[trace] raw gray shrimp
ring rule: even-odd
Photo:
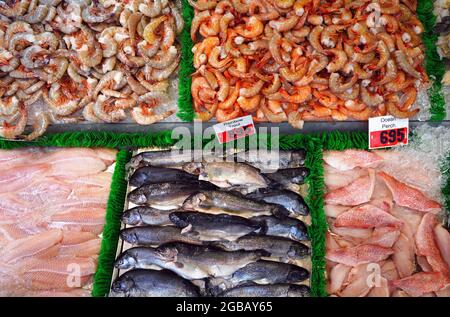
[[[124,109],[118,107],[116,104],[120,99],[110,98],[104,95],[99,95],[97,99],[92,107],[95,116],[105,122],[109,123],[113,123],[121,121],[126,118],[126,114]]]
[[[13,54],[17,54],[25,48],[31,45],[36,41],[36,37],[32,34],[26,33],[15,33],[11,38],[9,42],[8,50]]]
[[[33,131],[25,137],[26,140],[31,141],[36,139],[44,134],[48,127],[50,123],[50,119],[47,113],[45,112],[39,112],[35,117],[33,121]]]
[[[24,105],[28,107],[29,106],[36,102],[42,95],[43,94],[42,90],[38,90],[31,94],[27,94],[27,97],[25,101],[24,99]],[[25,95],[25,92],[24,93]]]
[[[176,27],[176,33],[179,34],[183,31],[184,25],[185,25],[184,20],[179,10],[174,3],[170,2],[169,1],[169,6],[171,10],[171,13],[174,18]]]
[[[143,71],[141,71],[137,73],[136,77],[141,85],[145,87],[148,91],[167,91],[167,90],[169,86],[169,82],[167,80],[156,82],[158,83],[150,83],[150,82],[146,80],[145,75]]]
[[[30,1],[31,0],[14,0],[10,1],[4,1],[0,2],[0,14],[1,14],[8,17],[17,17],[21,16],[25,14],[28,8]]]
[[[39,79],[48,83],[53,83],[59,80],[65,73],[69,65],[67,59],[62,57],[58,57],[50,60],[50,61],[47,65],[40,69],[35,69],[31,72],[36,75]]]
[[[2,48],[0,48],[0,70],[3,72],[8,73],[16,69],[20,64],[19,59],[13,56],[9,51]]]
[[[176,47],[175,46],[171,46],[167,51],[163,50],[160,50],[154,57],[150,59],[146,59],[146,63],[151,67],[159,69],[163,69],[167,67],[173,63],[177,57],[178,55],[178,51]]]
[[[416,70],[415,70],[413,66],[408,62],[406,54],[402,51],[398,50],[394,52],[394,55],[400,68],[406,73],[410,75],[415,78],[419,78],[421,77],[420,73]]]
[[[41,89],[45,84],[45,82],[41,81],[36,81],[38,82],[34,83],[27,88],[23,91],[27,94],[32,94]]]
[[[22,16],[19,16],[18,19],[21,20],[25,21],[31,24],[34,24],[42,22],[47,16],[49,12],[49,7],[46,5],[38,5],[34,10]]]
[[[15,96],[11,96],[9,97],[0,99],[0,115],[5,116],[10,116],[16,113],[19,109],[19,101],[17,97]]]
[[[48,91],[46,88],[43,92],[43,98],[44,100],[55,115],[62,116],[66,116],[71,114],[75,112],[79,109],[79,98],[70,99],[62,90],[62,86],[58,83],[53,83]]]
[[[117,59],[118,59],[124,64],[130,67],[140,67],[144,66],[145,62],[144,58],[140,56],[136,56],[136,51],[131,41],[131,39],[126,39],[119,44],[119,49],[117,55]]]
[[[63,5],[59,5],[56,9],[57,15],[51,23],[53,25],[62,32],[66,34],[70,34],[74,33],[79,30],[79,25],[80,27],[82,21],[81,14],[81,8],[79,4],[73,3],[68,3],[64,10]]]
[[[153,69],[150,74],[150,78],[157,81],[168,79],[177,68],[179,64],[180,59],[180,55],[178,55],[174,62],[168,66],[164,69],[160,70],[161,69]]]
[[[101,23],[106,21],[121,13],[121,5],[117,4],[106,8],[102,4],[98,3],[94,3],[94,4],[83,8],[81,15],[83,20],[87,23]]]
[[[130,87],[137,95],[141,95],[145,94],[148,90],[136,79],[135,78],[132,74],[128,72],[126,75],[126,78],[128,83]]]
[[[26,127],[27,122],[28,118],[28,113],[24,105],[23,104],[19,106],[20,119],[19,117],[15,124],[6,124],[8,125],[3,124],[3,126],[0,126],[0,137],[2,137],[8,139],[15,139],[15,138],[23,133]]]
[[[55,34],[48,32],[43,32],[43,33],[36,35],[36,40],[38,45],[49,50],[51,52],[55,52],[59,46],[60,44],[58,39]]]
[[[41,67],[47,64],[48,65],[50,52],[47,50],[38,45],[32,45],[23,50],[21,60],[22,65],[29,69],[32,69]]]
[[[141,3],[140,3],[138,8],[140,12],[149,17],[152,18],[156,17],[160,15],[162,10],[163,9],[161,0],[155,0],[151,1],[145,0]]]
[[[93,102],[89,102],[84,108],[82,112],[83,118],[87,121],[97,123],[101,123],[102,121],[95,115],[93,107],[95,103]]]
[[[94,100],[103,89],[109,89],[116,90],[120,89],[126,85],[126,79],[123,73],[119,71],[115,70],[106,74],[101,78],[96,87],[93,93]]]
[[[117,62],[117,58],[114,56],[108,58],[104,58],[100,64],[94,67],[94,69],[98,72],[102,74],[105,74],[109,72],[110,71],[114,70],[115,67]]]
[[[144,105],[139,106],[141,107],[136,107],[131,110],[131,115],[135,122],[141,125],[150,125],[152,124],[163,120],[175,113],[175,111],[171,110],[165,112],[161,114],[155,114],[152,109],[146,109]]]

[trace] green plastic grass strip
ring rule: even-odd
[[[193,64],[193,55],[192,51],[193,43],[190,34],[191,25],[194,15],[194,11],[187,0],[181,0],[182,4],[182,15],[185,23],[183,31],[180,35],[181,49],[181,58],[179,72],[179,90],[178,111],[177,116],[184,121],[191,122],[194,118],[194,112],[192,104],[191,85],[192,80],[191,75],[195,70]]]
[[[422,40],[424,44],[426,56],[425,57],[425,68],[428,75],[433,81],[432,87],[428,91],[429,98],[431,106],[430,111],[431,114],[430,121],[443,121],[446,117],[446,113],[445,100],[442,91],[442,86],[441,82],[445,72],[445,66],[443,60],[441,60],[436,47],[438,36],[433,30],[436,22],[436,17],[433,12],[433,0],[419,0],[417,7],[417,14],[424,27],[425,31],[422,35]]]
[[[120,227],[120,216],[123,210],[127,188],[126,173],[125,165],[131,157],[131,153],[125,150],[120,150],[117,155],[115,168],[112,180],[110,192],[106,212],[106,218],[105,225],[103,229],[101,248],[99,253],[97,270],[94,277],[94,283],[92,292],[92,296],[97,297],[101,297],[106,296],[109,292],[111,280],[113,272],[113,264],[115,259]]]

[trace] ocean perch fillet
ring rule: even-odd
[[[448,276],[441,272],[432,272],[428,273],[424,272],[420,272],[411,276],[398,280],[397,280],[391,282],[393,286],[401,289],[410,295],[416,297],[421,296],[425,294],[438,291],[442,289],[450,282]]]
[[[323,160],[329,165],[333,167],[338,170],[345,171],[353,169],[357,167],[372,167],[383,161],[383,158],[373,152],[371,152],[360,150],[349,149],[344,151],[326,151],[323,156]]]
[[[330,272],[329,277],[328,290],[327,288],[328,293],[333,294],[339,291],[343,286],[348,277],[351,267],[343,264],[338,264],[332,268]]]
[[[369,204],[359,206],[351,209],[339,215],[334,223],[335,227],[341,227],[366,228],[371,228],[383,226],[389,226],[400,227],[402,224],[402,222],[388,213],[376,207]]]
[[[415,265],[414,260],[415,256],[414,241],[410,240],[405,234],[401,233],[397,241],[393,247],[394,253],[392,258],[394,262],[398,272],[400,278],[403,278],[412,275],[415,270]]]
[[[370,277],[375,273],[370,269],[369,264],[361,264],[351,269],[348,278],[348,284],[339,294],[340,296],[345,297],[363,297],[367,295],[375,285],[374,284]]]
[[[380,227],[375,229],[374,230],[372,236],[367,241],[366,239],[365,243],[370,244],[372,244],[388,248],[391,248],[397,240],[400,234],[400,232],[397,228],[393,227]]]
[[[326,254],[326,258],[331,261],[344,264],[350,266],[356,266],[362,264],[368,263],[377,262],[387,259],[393,253],[392,249],[382,247],[374,245],[360,245],[353,247],[349,247],[331,250],[328,250]]]
[[[444,259],[450,271],[450,234],[445,228],[440,225],[438,225],[434,228],[435,238],[436,242],[438,246],[443,259]]]
[[[370,201],[374,189],[375,183],[375,173],[373,170],[369,170],[369,175],[361,177],[355,180],[355,181],[344,187],[339,188],[330,192],[325,195],[325,202],[328,204],[340,205],[351,206],[356,206]]]
[[[436,225],[436,220],[434,214],[425,214],[422,219],[415,236],[416,243],[417,249],[417,254],[426,257],[428,262],[435,271],[444,273],[448,275],[449,271],[447,264],[444,260],[441,255],[438,247],[435,240],[434,233],[434,229]]]
[[[388,187],[392,193],[394,201],[400,206],[407,207],[412,209],[436,214],[441,210],[441,205],[437,202],[427,197],[419,190],[397,180],[393,177],[383,172],[379,172],[378,174],[385,182]]]

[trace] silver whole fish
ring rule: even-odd
[[[208,293],[212,295],[216,295],[228,289],[253,282],[260,284],[292,283],[298,283],[310,278],[310,273],[306,269],[296,265],[273,261],[259,260],[260,261],[253,262],[233,273],[231,277],[227,278],[211,278],[207,280],[207,285]]]
[[[179,169],[158,167],[149,166],[145,166],[137,169],[129,178],[129,185],[136,187],[140,187],[144,185],[151,184],[169,182],[175,182],[194,181],[198,180],[198,176],[193,175]]]
[[[211,277],[220,277],[229,276],[239,269],[268,255],[265,251],[261,250],[249,251],[234,251],[228,252],[213,247],[194,245],[182,243],[169,243],[156,248],[146,247],[139,247],[128,249],[119,256],[115,263],[115,267],[120,269],[139,268],[147,268],[155,265],[162,268],[170,270],[187,279],[193,280]]]
[[[265,201],[266,202],[280,205],[286,208],[291,213],[296,215],[300,215],[304,216],[309,214],[309,208],[302,196],[290,190],[283,189],[263,188],[264,189],[259,189],[251,193],[246,196],[252,199]]]
[[[189,163],[182,166],[184,170],[190,173],[195,173],[199,175],[199,180],[208,181],[222,188],[241,188],[247,192],[251,192],[259,188],[263,188],[267,187],[269,183],[266,178],[262,175],[258,169],[244,163],[224,162],[196,163]]]
[[[220,297],[310,297],[310,289],[307,285],[284,284],[273,284],[271,285],[245,285],[236,287],[232,289],[226,291],[218,295]]]
[[[226,240],[233,241],[238,238],[253,232],[258,232],[262,229],[263,225],[253,222],[246,218],[225,214],[216,214],[218,215],[204,213],[183,211],[183,212],[172,212],[169,217],[172,223],[176,226],[183,229],[182,232],[188,232],[203,241],[215,241]]]
[[[169,217],[171,212],[179,211],[176,209],[168,210],[164,210],[156,209],[151,207],[143,206],[138,206],[125,211],[124,211],[121,217],[121,221],[125,224],[133,226],[150,225],[166,225],[171,224]]]
[[[254,216],[261,215],[268,215],[287,216],[289,213],[284,207],[277,205],[253,200],[245,197],[237,193],[215,190],[204,190],[195,193],[188,197],[184,202],[182,206],[183,209],[203,212],[215,214],[219,214],[224,213],[238,215],[250,215]]]
[[[189,281],[168,270],[151,270],[137,269],[128,271],[117,278],[113,283],[111,289],[114,294],[122,295],[128,297],[199,297],[199,289]]]
[[[244,152],[240,152],[234,155],[236,162],[246,162],[259,169],[264,172],[271,172],[275,171],[279,169],[299,167],[304,165],[306,158],[306,151],[303,149],[288,151],[290,150],[259,150],[254,149]]]
[[[280,237],[270,236],[248,235],[238,239],[235,241],[221,241],[213,242],[212,244],[228,251],[243,250],[249,251],[254,250],[264,250],[271,254],[272,257],[278,257],[286,259],[302,259],[310,255],[310,251],[309,247],[299,242],[294,241],[290,239]]]
[[[182,205],[182,204],[186,199],[190,195],[198,191],[205,189],[214,189],[216,186],[207,182],[199,181],[194,182],[184,182],[149,184],[138,188],[129,193],[128,198],[130,202],[139,205],[158,206],[173,207],[175,208]]]
[[[133,245],[140,245],[144,246],[149,245],[158,245],[171,242],[184,242],[188,243],[201,244],[201,242],[198,238],[193,236],[188,233],[184,234],[181,233],[181,229],[171,226],[161,226],[145,225],[147,226],[132,227],[121,230],[120,235],[121,239]]]
[[[281,219],[271,216],[258,216],[251,218],[251,220],[261,225],[263,229],[259,232],[269,236],[275,236],[289,238],[294,240],[301,241],[309,240],[307,227],[303,221],[294,218],[288,217]]]

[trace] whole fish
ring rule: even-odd
[[[173,224],[180,228],[183,228],[182,232],[188,232],[203,241],[213,241],[228,240],[233,241],[240,237],[250,233],[259,231],[263,226],[250,220],[242,217],[225,214],[219,214],[215,215],[211,214],[195,212],[188,212],[172,212],[169,217]]]
[[[151,270],[137,269],[128,271],[117,278],[113,283],[111,289],[114,293],[123,295],[127,297],[199,297],[199,289],[192,283],[180,277],[176,274],[168,270]]]
[[[194,157],[194,151],[163,150],[161,151],[153,151],[143,152],[138,154],[131,158],[131,159],[127,165],[127,170],[134,170],[140,167],[145,166],[169,167],[178,166],[193,161]]]
[[[226,291],[218,295],[220,297],[310,297],[310,289],[307,285],[284,284],[274,284],[270,285],[248,285],[240,286]]]
[[[155,265],[172,271],[187,279],[201,279],[209,277],[220,277],[229,276],[239,269],[268,255],[265,251],[261,250],[251,251],[236,251],[228,252],[212,247],[195,245],[180,243],[169,243],[156,248],[146,247],[139,247],[128,249],[119,256],[115,263],[115,267],[120,269],[139,268],[147,268],[150,266]]]
[[[288,217],[281,219],[271,216],[258,216],[251,218],[251,220],[261,225],[263,228],[260,233],[270,236],[284,237],[299,241],[309,240],[307,226],[300,220],[293,218]]]
[[[250,192],[256,189],[267,187],[269,182],[265,178],[258,169],[244,163],[224,162],[219,162],[189,163],[182,166],[184,170],[190,173],[195,173],[199,175],[199,180],[208,181],[220,187],[226,188],[228,187],[241,188],[247,192]]]
[[[133,245],[158,245],[170,242],[184,242],[188,243],[201,244],[199,239],[188,234],[182,234],[180,229],[175,227],[169,226],[158,226],[146,225],[148,226],[134,227],[128,228],[121,230],[120,237],[125,241]]]
[[[235,159],[239,162],[246,162],[259,169],[263,171],[275,171],[279,169],[288,168],[293,168],[303,166],[305,162],[306,156],[306,151],[303,149],[295,150],[291,151],[287,150],[275,150],[271,151],[261,150],[257,150],[253,149],[245,152],[240,152],[234,155]]]
[[[130,202],[140,205],[147,204],[145,205],[167,206],[174,207],[181,206],[187,197],[195,192],[206,189],[213,189],[217,187],[211,183],[200,181],[194,182],[184,182],[149,184],[138,188],[129,193],[128,198]]]
[[[208,279],[207,284],[208,292],[212,295],[216,295],[228,289],[252,282],[259,284],[293,283],[302,282],[310,277],[310,273],[304,268],[294,265],[280,262],[263,260],[258,260],[260,261],[253,262],[233,273],[230,278],[212,278]]]
[[[309,255],[310,251],[309,247],[301,243],[286,238],[270,236],[247,235],[232,242],[230,241],[219,241],[211,243],[228,251],[243,250],[251,251],[252,250],[264,250],[271,254],[272,257],[278,257],[286,259],[302,259]]]
[[[258,200],[280,205],[287,209],[291,213],[304,216],[309,214],[309,208],[302,196],[294,192],[289,190],[282,189],[262,188],[264,189],[259,189],[251,193],[246,196],[252,199]]]
[[[198,177],[179,169],[147,166],[138,168],[130,177],[129,180],[129,185],[136,187],[140,187],[144,185],[150,184],[170,182],[175,182],[194,181],[198,180]]]
[[[182,208],[186,210],[191,210],[215,214],[225,213],[242,215],[249,214],[254,216],[261,215],[269,215],[286,216],[290,213],[283,207],[278,205],[261,202],[247,198],[239,194],[216,190],[204,190],[193,194],[184,201]]]
[[[299,167],[297,168],[293,168],[281,169],[273,173],[269,173],[263,174],[268,178],[276,185],[281,185],[279,186],[287,187],[293,184],[300,185],[304,184],[307,177],[309,176],[310,172],[309,168],[303,167]]]
[[[143,206],[138,206],[125,211],[123,213],[121,217],[121,221],[125,224],[133,226],[148,225],[166,225],[171,224],[169,217],[170,213],[176,211],[176,209],[168,210],[164,210],[156,209],[151,207]]]

